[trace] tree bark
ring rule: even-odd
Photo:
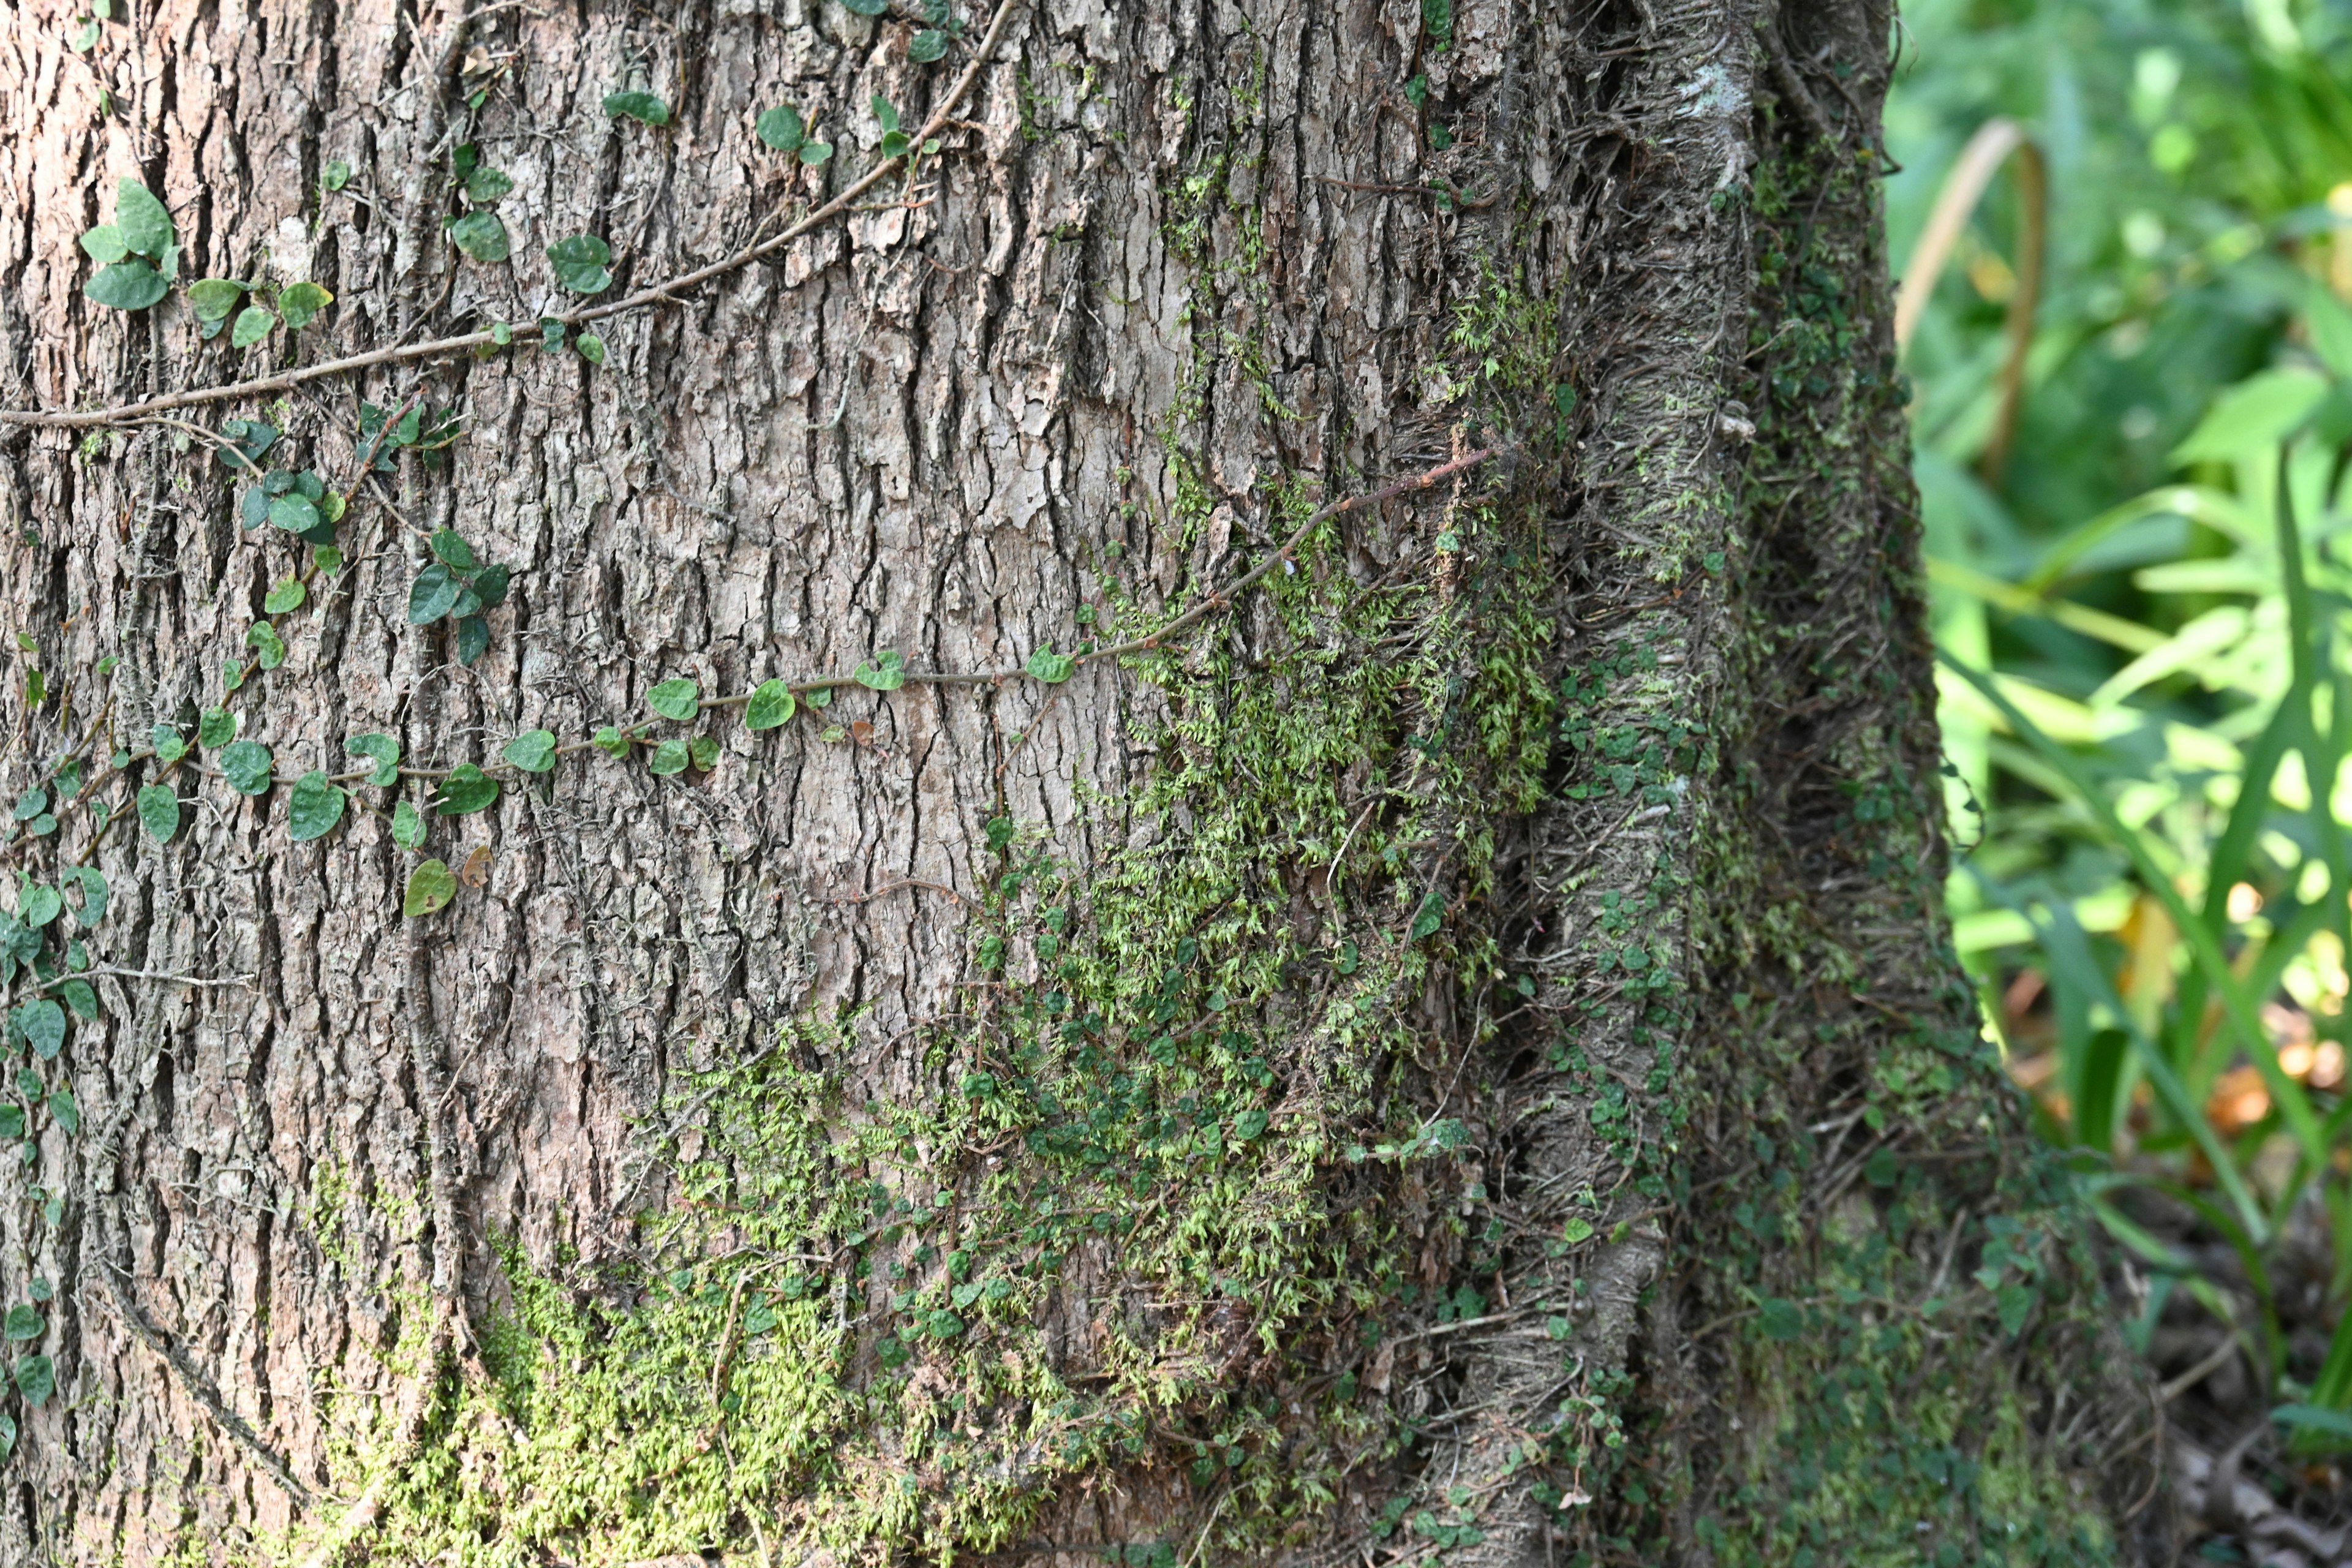
[[[1936,742],[1875,190],[1889,19],[1879,6],[1234,0],[1164,7],[1048,0],[864,17],[830,0],[731,0],[663,9],[131,0],[109,16],[26,0],[2,15],[0,484],[19,665],[7,703],[20,912],[102,870],[104,918],[57,915],[14,987],[26,1159],[0,1211],[0,1288],[26,1309],[0,1557],[14,1562],[839,1563],[970,1554],[1124,1562],[2104,1561],[2158,1533],[2146,1401],[2100,1338],[2096,1268],[2061,1176],[2032,1153],[1941,940]],[[96,304],[82,232],[117,218],[125,180],[163,198],[179,247],[172,289],[145,310]],[[311,547],[245,510],[257,470],[347,491],[335,568],[276,609]],[[331,291],[317,320],[237,348],[185,288],[199,278]],[[478,657],[457,618],[410,614],[451,536],[513,574]],[[80,960],[97,1005],[47,1055],[31,1011]],[[754,123],[789,102],[832,159],[773,146]],[[317,772],[350,795],[332,831],[296,839]],[[610,245],[608,289],[546,254],[581,234]],[[405,773],[379,786],[346,737],[394,736]],[[137,793],[161,783],[184,811],[168,840],[141,826]],[[472,211],[497,212],[511,259],[460,252]],[[754,731],[743,698],[778,679],[800,711]],[[403,913],[428,859],[456,877],[445,908]]]

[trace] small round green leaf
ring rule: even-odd
[[[691,761],[690,751],[687,742],[673,739],[662,742],[656,750],[649,764],[652,773],[660,776],[673,775],[684,772]]]
[[[149,308],[163,299],[168,287],[164,278],[144,260],[124,260],[104,268],[84,288],[85,296],[100,305],[128,311]]]
[[[289,838],[299,843],[323,837],[339,824],[346,805],[346,792],[330,782],[324,771],[314,770],[302,774],[291,787],[289,799]]]
[[[161,260],[173,243],[174,233],[169,211],[162,201],[139,182],[126,178],[119,184],[115,224],[124,246],[131,252],[154,259]]]
[[[177,832],[181,820],[181,806],[174,791],[168,784],[155,784],[142,787],[137,797],[137,813],[142,828],[159,844],[169,842]]]
[[[235,311],[244,297],[246,287],[241,281],[221,279],[205,279],[189,285],[186,291],[189,303],[200,321],[211,323],[225,321]]]
[[[932,28],[919,32],[909,45],[908,53],[909,59],[918,63],[929,63],[937,61],[944,56],[949,43],[948,35],[942,30]]]
[[[339,159],[329,161],[321,170],[320,184],[329,192],[339,192],[348,185],[353,171],[348,162]]]
[[[574,341],[574,347],[581,356],[593,364],[601,365],[606,361],[606,346],[601,336],[592,333],[580,333]]]
[[[289,578],[278,583],[265,597],[265,611],[272,615],[286,614],[300,607],[307,598],[307,587],[300,580]]]
[[[457,764],[439,784],[435,804],[436,814],[442,816],[459,816],[475,814],[486,809],[495,803],[500,792],[499,783],[485,774],[475,763]]]
[[[592,739],[591,743],[616,759],[625,759],[632,748],[632,737],[615,726],[605,726],[599,729]]]
[[[20,822],[31,820],[48,809],[49,798],[46,791],[35,788],[20,795],[14,808],[14,819]]]
[[[830,160],[835,148],[828,142],[818,141],[803,142],[799,151],[798,155],[802,163],[812,166],[820,165]]]
[[[268,515],[272,525],[289,532],[305,534],[318,528],[324,521],[317,503],[297,491],[289,491],[270,500]]]
[[[692,719],[699,710],[699,689],[696,682],[683,678],[660,682],[647,692],[646,702],[656,713],[667,719],[682,721]]]
[[[857,15],[869,17],[882,15],[887,8],[888,0],[841,0],[845,8]]]
[[[75,918],[85,928],[93,927],[103,920],[109,904],[110,890],[107,879],[98,867],[74,867],[67,872],[68,879],[79,885],[85,900]]]
[[[773,150],[790,152],[798,150],[806,141],[806,125],[799,110],[789,104],[764,110],[755,121],[755,133],[762,143]]]
[[[37,930],[50,925],[63,910],[63,898],[57,888],[26,882],[19,890],[17,917],[24,925]]]
[[[478,208],[451,220],[447,229],[450,240],[459,250],[475,260],[488,264],[505,262],[511,255],[511,242],[509,234],[499,216],[493,211]]]
[[[404,916],[413,918],[432,914],[446,907],[458,889],[457,879],[444,861],[434,858],[420,864],[412,874],[406,887],[403,908]]]
[[[479,166],[467,175],[464,184],[464,190],[469,201],[478,205],[494,203],[511,192],[514,187],[512,179],[501,171],[487,166]]]
[[[16,1009],[14,1017],[18,1028],[37,1057],[44,1060],[54,1060],[60,1053],[66,1037],[67,1025],[65,1013],[57,1002],[42,997],[26,1003]]]
[[[391,832],[396,845],[403,849],[413,851],[422,846],[427,832],[427,822],[410,801],[404,799],[396,803],[394,813]]]
[[[394,737],[379,732],[368,732],[351,736],[345,745],[347,754],[368,757],[377,764],[370,782],[379,787],[390,787],[397,783],[397,766],[401,754],[399,743]]]
[[[782,679],[769,679],[754,690],[746,708],[745,727],[755,731],[779,727],[793,719],[797,708],[796,698]]]
[[[236,717],[226,708],[206,709],[200,716],[198,726],[198,743],[207,749],[218,749],[236,738],[237,728]]]
[[[425,625],[442,618],[455,607],[465,587],[464,583],[441,563],[436,562],[425,567],[412,583],[407,613],[411,625]]]
[[[58,984],[57,990],[59,997],[74,1015],[87,1020],[96,1020],[100,1016],[101,1011],[96,991],[88,981],[78,978],[69,978]]]
[[[14,1377],[18,1390],[28,1405],[38,1406],[46,1403],[55,1391],[54,1367],[49,1356],[33,1355],[19,1359],[14,1365]]]
[[[666,102],[656,95],[645,91],[628,90],[608,94],[604,100],[604,112],[611,118],[633,118],[649,126],[661,126],[669,123],[670,110]]]
[[[26,1303],[18,1303],[10,1308],[5,1320],[5,1332],[6,1340],[18,1342],[37,1340],[47,1332],[46,1321],[35,1308]]]
[[[79,1111],[78,1102],[69,1089],[60,1088],[47,1096],[47,1107],[52,1118],[63,1131],[71,1134],[78,1131],[79,1124]]]
[[[335,298],[329,290],[315,282],[302,281],[289,285],[280,291],[277,301],[278,310],[289,328],[299,331]]]
[[[568,237],[547,248],[546,254],[561,284],[573,292],[588,295],[599,294],[610,286],[612,279],[607,268],[612,257],[609,246],[603,239],[585,234]]]
[[[435,557],[446,565],[459,571],[472,571],[478,565],[478,559],[470,545],[454,530],[445,528],[436,531],[429,543]]]
[[[240,350],[249,348],[264,340],[277,324],[277,317],[267,308],[260,306],[247,306],[237,313],[230,329],[230,336],[233,346]]]
[[[97,226],[84,232],[79,240],[80,246],[89,257],[102,266],[114,264],[126,259],[130,253],[117,225],[110,223]]]
[[[551,772],[556,761],[556,739],[550,731],[539,729],[519,735],[506,746],[502,754],[507,761],[522,772],[537,774]]]
[[[905,682],[905,668],[903,656],[895,650],[884,650],[872,662],[860,664],[852,676],[859,684],[877,690],[885,691],[898,689]]]
[[[267,793],[272,785],[273,756],[268,747],[253,741],[237,741],[223,748],[218,763],[226,779],[237,792],[249,796],[257,796]]]

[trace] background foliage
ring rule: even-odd
[[[2337,1331],[2352,1279],[2352,1101],[2346,1095],[2347,913],[2352,913],[2352,546],[2344,486],[2352,391],[2352,7],[2336,0],[1918,0],[1904,9],[1906,62],[1886,119],[1892,255],[1903,266],[1967,138],[1996,115],[2020,121],[2048,160],[2047,257],[2013,450],[1988,465],[2022,225],[2011,173],[1997,179],[1954,249],[1906,353],[1943,695],[1955,864],[1948,894],[1959,949],[2043,1134],[2075,1152],[2081,1182],[2128,1263],[2118,1309],[2134,1345],[2158,1360],[2175,1425],[2219,1447],[2268,1417],[2286,1479],[2334,1485],[2328,1457],[2352,1445],[2352,1337]]]

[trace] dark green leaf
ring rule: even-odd
[[[17,917],[24,925],[37,930],[50,925],[64,910],[62,894],[57,888],[26,882],[19,890]]]
[[[1269,1122],[1269,1113],[1261,1109],[1252,1109],[1238,1113],[1234,1120],[1234,1129],[1236,1139],[1243,1142],[1254,1141],[1264,1134]]]
[[[61,1130],[69,1135],[78,1131],[79,1124],[79,1111],[77,1100],[68,1089],[60,1088],[48,1095],[47,1104],[50,1114]]]
[[[126,260],[103,268],[84,288],[85,296],[100,305],[125,311],[149,308],[163,299],[169,285],[155,268],[143,260]]]
[[[499,797],[500,787],[498,782],[486,774],[475,764],[460,763],[439,784],[434,803],[436,814],[445,816],[474,814],[488,808]]]
[[[929,63],[937,61],[944,56],[949,43],[949,36],[942,30],[932,28],[919,32],[910,43],[908,53],[910,60],[919,63]]]
[[[350,737],[345,743],[346,753],[367,757],[377,764],[370,782],[377,786],[389,787],[397,783],[397,765],[401,753],[399,743],[393,736],[379,732],[366,732]]]
[[[14,819],[20,822],[30,820],[48,809],[49,799],[46,791],[37,788],[21,795],[14,806]]]
[[[1790,1342],[1801,1338],[1804,1331],[1804,1318],[1802,1309],[1794,1302],[1782,1298],[1769,1298],[1760,1306],[1761,1327],[1767,1337],[1777,1342]]]
[[[345,810],[346,792],[330,782],[324,771],[315,770],[304,773],[292,784],[289,799],[289,838],[298,843],[321,838],[338,825]]]
[[[6,1339],[12,1342],[23,1342],[37,1340],[47,1332],[47,1322],[30,1304],[19,1303],[10,1307],[5,1318],[5,1331]]]
[[[682,721],[692,719],[699,710],[699,688],[693,680],[680,678],[664,681],[652,688],[646,694],[647,705],[665,719]]]
[[[236,716],[223,707],[205,710],[199,719],[197,739],[200,745],[208,749],[217,749],[234,740],[238,730]]]
[[[495,607],[503,602],[507,595],[511,568],[502,563],[485,567],[474,577],[472,586],[483,608]]]
[[[189,303],[200,321],[213,322],[226,321],[240,303],[245,292],[245,285],[237,280],[219,279],[205,279],[188,286],[186,292]]]
[[[842,0],[845,8],[857,15],[869,17],[882,15],[887,8],[888,0]]]
[[[627,90],[608,94],[604,100],[604,112],[611,118],[631,117],[647,125],[658,127],[669,123],[670,110],[663,100],[650,93],[637,90]]]
[[[324,521],[316,502],[295,490],[277,497],[269,504],[268,517],[273,525],[289,532],[305,534],[318,528]]]
[[[511,192],[514,186],[511,178],[500,171],[486,166],[479,166],[465,177],[464,189],[467,199],[479,206],[494,203]]]
[[[16,1010],[14,1020],[24,1037],[41,1059],[52,1060],[60,1053],[66,1037],[67,1023],[65,1013],[57,1002],[45,998],[38,998],[24,1004]]]
[[[457,624],[457,657],[462,665],[471,667],[487,650],[489,641],[489,632],[486,620],[478,614],[463,615]]]
[[[272,754],[268,747],[253,741],[237,741],[224,748],[219,758],[219,764],[225,778],[236,791],[249,796],[258,796],[268,792],[272,784]]]
[[[756,731],[778,727],[793,719],[797,707],[795,697],[782,679],[770,679],[754,690],[746,708],[745,728]]]
[[[611,259],[610,247],[603,240],[593,236],[579,235],[562,240],[546,249],[559,281],[571,291],[589,295],[598,294],[610,286],[612,279],[607,267]]]
[[[593,364],[601,365],[604,363],[606,355],[605,344],[601,336],[592,333],[581,333],[574,341],[574,347],[581,356]]]
[[[900,117],[894,104],[882,95],[877,94],[871,98],[871,107],[878,122],[886,132],[898,132],[901,127]]]
[[[85,902],[77,915],[78,922],[86,928],[93,927],[103,920],[109,904],[110,891],[108,881],[103,873],[93,865],[70,868],[67,873],[68,880],[79,884]]]
[[[414,850],[421,847],[426,837],[427,822],[410,801],[404,799],[396,803],[394,812],[391,832],[396,845],[405,850]]]
[[[117,225],[110,223],[97,226],[84,232],[79,240],[80,246],[89,257],[103,267],[125,260],[131,253]]]
[[[89,981],[71,977],[58,985],[58,994],[73,1015],[87,1020],[98,1020],[101,1011],[97,993]]]
[[[688,743],[692,764],[698,770],[706,772],[716,765],[719,753],[719,744],[715,737],[705,735],[695,737]]]
[[[408,603],[407,615],[411,625],[425,625],[446,616],[457,604],[466,585],[446,566],[436,561],[425,566],[413,582]]]
[[[434,556],[446,565],[462,571],[473,571],[478,564],[478,558],[469,544],[453,530],[442,528],[432,536],[430,546]]]
[[[599,729],[592,739],[592,744],[616,759],[625,759],[632,748],[632,742],[629,735],[616,727],[605,726]]]
[[[18,1360],[14,1366],[14,1377],[20,1393],[29,1405],[38,1406],[46,1403],[55,1391],[54,1366],[49,1357],[34,1354]]]
[[[279,312],[289,329],[299,331],[307,326],[317,314],[333,300],[332,293],[315,282],[300,281],[290,285],[280,290],[277,302]]]
[[[236,314],[230,330],[231,345],[239,350],[249,348],[264,340],[277,324],[277,317],[267,308],[258,305],[247,307]]]
[[[556,741],[551,731],[537,729],[518,736],[507,745],[502,754],[507,761],[522,772],[537,774],[551,771],[556,763]]]
[[[24,1137],[26,1123],[25,1109],[14,1104],[0,1106],[0,1139],[12,1142],[19,1141]]]
[[[412,874],[406,888],[403,905],[404,915],[411,918],[432,914],[446,907],[458,889],[457,879],[443,860],[434,858],[421,863]]]
[[[460,251],[478,261],[492,264],[507,261],[511,254],[511,241],[509,232],[499,215],[487,209],[476,209],[455,218],[448,224],[449,239]]]
[[[138,181],[124,179],[119,184],[115,226],[129,251],[160,261],[173,243],[174,232],[169,211],[161,200]]]
[[[1437,894],[1432,893],[1424,898],[1411,929],[1411,940],[1419,941],[1435,933],[1443,923],[1444,902]],[[1637,947],[1627,951],[1641,952]]]
[[[307,588],[299,579],[288,578],[277,584],[265,597],[265,611],[272,615],[287,614],[299,607],[307,599]]]
[[[247,645],[257,650],[257,664],[264,671],[272,670],[281,666],[287,656],[287,647],[271,625],[266,621],[257,623],[248,629]]]
[[[181,818],[181,806],[174,792],[168,784],[155,784],[142,787],[137,797],[137,813],[142,827],[157,843],[168,843],[177,832]]]
[[[652,773],[662,776],[677,774],[686,770],[691,760],[689,749],[686,742],[674,739],[662,742],[656,750],[649,764]]]
[[[791,105],[783,105],[763,111],[755,121],[755,133],[762,143],[773,150],[792,152],[800,148],[806,141],[806,125],[799,110]]]

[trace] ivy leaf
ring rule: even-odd
[[[69,1089],[61,1088],[50,1093],[47,1099],[47,1107],[52,1117],[61,1130],[69,1135],[78,1132],[79,1124],[79,1111],[78,1102]]]
[[[944,56],[949,41],[948,35],[942,30],[931,28],[918,33],[908,47],[908,55],[909,59],[918,63],[934,63]]]
[[[500,785],[473,763],[460,763],[440,783],[434,804],[437,815],[446,816],[476,814],[489,807],[499,797]]]
[[[813,141],[804,143],[799,150],[799,158],[803,164],[813,166],[821,165],[831,158],[835,148],[828,142]]]
[[[168,287],[163,276],[143,260],[124,260],[103,268],[85,287],[84,295],[99,305],[128,311],[149,308],[163,299]]]
[[[1760,1309],[1760,1325],[1767,1337],[1777,1342],[1786,1342],[1801,1338],[1805,1331],[1804,1312],[1795,1302],[1780,1298],[1769,1298],[1762,1302]]]
[[[632,738],[615,726],[605,726],[599,729],[590,742],[615,759],[625,759],[632,748]]]
[[[20,889],[17,917],[25,926],[38,929],[50,925],[63,910],[62,895],[54,888],[27,882]]]
[[[110,265],[127,259],[130,251],[117,225],[110,223],[96,226],[83,233],[79,243],[89,256],[102,266]]]
[[[380,787],[391,787],[398,783],[397,764],[401,755],[400,744],[393,736],[380,732],[368,732],[352,736],[345,742],[347,754],[367,757],[376,763],[376,768],[369,782]]]
[[[43,1060],[54,1060],[61,1051],[66,1037],[67,1023],[63,1010],[56,1001],[41,998],[27,1002],[16,1010],[13,1020],[37,1055]]]
[[[303,773],[291,787],[289,804],[289,837],[294,842],[306,842],[324,837],[338,825],[345,810],[346,792],[330,782],[324,771],[315,770]]]
[[[267,308],[259,306],[248,306],[237,313],[230,331],[231,342],[236,349],[244,350],[259,342],[268,336],[277,323],[277,317]]]
[[[19,1391],[28,1405],[38,1407],[55,1393],[54,1366],[49,1357],[39,1355],[23,1357],[15,1363],[14,1378]]]
[[[436,561],[423,569],[412,584],[407,612],[410,625],[425,625],[442,618],[455,606],[466,584],[445,565]]]
[[[626,90],[608,94],[604,100],[604,112],[611,118],[633,118],[648,126],[659,127],[668,123],[671,118],[669,108],[662,99],[651,93],[638,90]]]
[[[463,187],[467,199],[479,206],[494,203],[511,192],[514,187],[511,178],[498,169],[479,165],[466,177]]]
[[[572,292],[587,295],[602,293],[613,281],[607,268],[612,257],[609,246],[603,239],[585,234],[569,237],[548,247],[546,253],[561,283]]]
[[[14,808],[15,820],[21,822],[37,817],[47,809],[49,803],[47,792],[36,787],[20,795]]]
[[[299,331],[307,326],[335,298],[329,290],[315,282],[300,281],[281,289],[277,301],[278,310],[289,329]]]
[[[604,340],[598,335],[591,333],[581,333],[574,339],[574,347],[582,357],[593,364],[601,365],[605,362],[606,349]]]
[[[1443,900],[1433,892],[1425,897],[1416,915],[1411,930],[1411,940],[1419,941],[1435,933],[1442,925],[1444,907]]]
[[[84,928],[94,927],[102,921],[109,906],[110,893],[109,884],[103,873],[94,866],[70,868],[66,874],[68,880],[79,884],[85,902],[76,915],[77,921]]]
[[[403,910],[404,917],[413,918],[432,914],[446,907],[457,890],[458,881],[444,861],[435,858],[420,864],[411,875],[404,894]]]
[[[246,285],[237,280],[222,279],[205,279],[190,285],[186,291],[187,300],[200,321],[211,323],[226,321],[237,307],[246,291]]]
[[[472,571],[478,566],[478,558],[469,544],[453,530],[442,528],[432,536],[430,546],[434,556],[444,564],[460,571]]]
[[[58,994],[75,1016],[95,1022],[100,1016],[101,1011],[96,992],[88,981],[77,978],[64,980],[58,987]]]
[[[1268,1124],[1269,1113],[1262,1109],[1253,1109],[1237,1113],[1234,1121],[1234,1131],[1237,1140],[1244,1142],[1254,1141],[1264,1134]]]
[[[479,614],[462,616],[457,624],[457,656],[461,664],[469,668],[487,651],[489,640],[489,631],[486,621]]]
[[[236,738],[237,725],[236,716],[224,708],[206,709],[199,718],[197,742],[206,749],[215,749],[225,745]]]
[[[673,739],[662,742],[656,749],[649,763],[651,772],[657,776],[667,776],[682,773],[688,765],[691,759],[689,748],[685,741]]]
[[[869,17],[880,16],[887,10],[888,0],[842,0],[845,8],[857,15]]]
[[[144,786],[139,792],[136,802],[138,816],[142,827],[152,839],[160,844],[168,844],[177,832],[181,819],[181,806],[174,791],[168,784],[155,784]]]
[[[287,614],[299,607],[307,599],[307,586],[298,579],[289,578],[278,583],[265,597],[265,611],[272,615]]]
[[[1076,667],[1075,657],[1055,653],[1050,647],[1034,650],[1024,668],[1031,677],[1045,684],[1058,684],[1070,679]]]
[[[267,793],[272,785],[272,754],[266,746],[253,741],[237,741],[222,749],[219,761],[222,773],[232,788],[247,796],[258,796]]]
[[[123,245],[131,252],[160,261],[173,243],[174,232],[169,212],[162,201],[139,182],[126,178],[119,184],[115,226]]]
[[[699,708],[699,689],[692,679],[676,679],[658,683],[646,693],[646,702],[660,717],[683,722],[695,717]]]
[[[473,577],[472,587],[484,609],[497,606],[505,600],[512,569],[502,563],[484,567]]]
[[[551,771],[556,763],[556,740],[550,731],[538,729],[518,736],[503,749],[504,759],[524,773],[539,774]]]
[[[272,670],[282,665],[287,656],[287,647],[269,622],[262,621],[256,624],[248,629],[247,645],[257,650],[257,665],[263,671]]]
[[[323,188],[330,193],[340,192],[349,184],[352,173],[351,165],[343,159],[330,160],[321,170],[320,182]]]
[[[778,727],[792,720],[797,709],[796,698],[782,679],[771,679],[762,683],[751,695],[745,712],[745,728],[756,731]]]
[[[298,492],[290,491],[277,497],[268,503],[268,518],[273,525],[290,533],[306,534],[320,526],[324,520],[316,502]]]
[[[500,217],[494,211],[477,209],[450,220],[446,227],[450,240],[460,251],[478,261],[492,264],[507,261],[512,253],[510,237]]]
[[[903,656],[895,650],[886,650],[877,655],[875,661],[861,664],[853,673],[853,679],[862,685],[879,691],[894,690],[903,686],[906,677]]]
[[[755,134],[763,144],[776,151],[793,152],[803,146],[806,140],[806,124],[799,110],[792,105],[783,105],[762,111],[755,122]]]
[[[703,735],[694,737],[688,743],[689,755],[693,766],[698,771],[707,772],[715,766],[719,755],[719,744],[714,736]]]
[[[396,845],[403,849],[412,851],[421,847],[426,836],[427,826],[425,820],[410,801],[404,799],[395,804],[391,831]]]
[[[901,131],[901,122],[898,110],[887,99],[877,93],[871,100],[871,106],[874,113],[886,133]]]

